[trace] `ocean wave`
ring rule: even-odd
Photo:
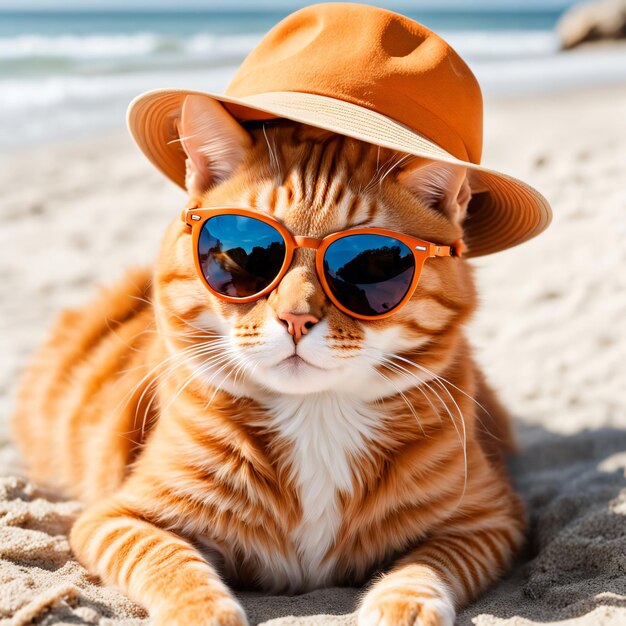
[[[261,34],[222,35],[206,33],[199,33],[186,37],[146,32],[139,32],[131,34],[101,34],[48,36],[29,34],[0,38],[0,60],[61,58],[79,60],[96,60],[175,55],[194,57],[210,55],[217,58],[228,58],[246,55],[261,38]],[[470,58],[504,58],[554,54],[558,47],[556,35],[551,31],[450,31],[441,34],[461,54]]]
[[[14,37],[0,38],[0,59],[12,59],[34,57],[44,58],[51,57],[93,58],[105,58],[151,54],[157,49],[159,38],[155,35],[148,33],[138,33],[131,35],[92,35],[82,36],[70,35],[54,36],[32,35],[27,34]]]
[[[91,132],[95,129],[122,129],[127,105],[133,97],[145,90],[163,87],[203,90],[216,93],[221,93],[236,70],[235,63],[229,66],[222,64],[211,68],[179,69],[173,70],[160,68],[149,71],[99,75],[58,75],[38,77],[0,78],[0,149],[9,145],[20,145]],[[613,83],[626,81],[626,66],[621,52],[600,51],[580,54],[556,54],[548,58],[538,57],[497,62],[476,61],[471,64],[485,95],[548,92],[560,89]]]
[[[453,31],[441,33],[441,35],[460,55],[468,60],[476,59],[487,60],[499,60],[552,55],[558,52],[559,48],[558,36],[553,31],[541,30],[528,30],[526,31]]]
[[[260,39],[261,35],[253,34],[232,35],[224,36],[201,33],[186,38],[146,32],[139,32],[131,34],[103,34],[46,36],[37,34],[24,34],[12,37],[0,37],[0,60],[62,58],[80,60],[97,60],[121,58],[130,58],[176,54],[195,56],[211,54],[222,57],[243,56],[249,52]]]
[[[235,67],[222,66],[209,69],[198,70],[143,72],[123,74],[106,74],[94,76],[56,75],[44,77],[0,79],[0,113],[45,112],[56,106],[71,108],[77,106],[97,107],[106,108],[111,101],[121,98],[127,102],[142,91],[166,86],[166,87],[221,91],[234,73]]]
[[[46,140],[77,135],[99,129],[123,128],[126,108],[131,99],[144,91],[161,87],[183,88],[216,92],[222,92],[235,71],[235,65],[199,70],[156,71],[122,74],[91,76],[61,75],[42,77],[0,79],[0,149],[10,146],[34,143]]]

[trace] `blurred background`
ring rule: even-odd
[[[168,0],[3,0],[0,4],[0,148],[83,134],[98,129],[122,128],[127,102],[141,91],[159,87],[189,87],[216,91],[224,88],[237,65],[271,26],[305,2],[281,0],[181,0],[175,3]],[[626,78],[625,54],[606,47],[575,54],[563,54],[556,24],[574,0],[381,0],[376,3],[417,19],[446,38],[471,65],[487,95],[537,92],[620,81]]]

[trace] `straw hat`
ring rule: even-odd
[[[480,166],[482,143],[482,96],[477,81],[467,65],[445,41],[424,26],[401,15],[375,7],[349,3],[326,3],[309,6],[288,16],[271,29],[241,65],[224,95],[177,89],[161,89],[142,94],[131,103],[127,116],[130,133],[149,160],[174,182],[184,188],[186,158],[178,138],[177,123],[185,96],[201,94],[217,100],[239,121],[284,118],[343,134],[373,144],[428,159],[467,166],[474,193],[464,225],[467,256],[485,255],[517,245],[541,233],[551,221],[550,205],[540,193],[517,179]]]

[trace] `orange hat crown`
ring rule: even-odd
[[[452,48],[442,39],[424,26],[404,16],[377,7],[346,3],[326,3],[306,7],[288,16],[271,29],[240,67],[225,93],[234,98],[269,92],[297,92],[315,94],[350,102],[393,118],[437,144],[460,160],[480,163],[482,147],[482,98],[480,88],[471,70]]]

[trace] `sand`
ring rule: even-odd
[[[551,623],[619,626],[626,621],[626,305],[626,86],[515,99],[488,100],[484,163],[525,179],[543,192],[553,204],[555,219],[548,233],[517,249],[473,261],[481,293],[481,307],[469,330],[479,360],[515,416],[522,454],[510,464],[517,486],[527,502],[531,524],[528,546],[511,575],[460,614],[459,623],[483,626]],[[58,310],[84,301],[99,282],[115,279],[130,264],[149,263],[167,221],[178,217],[184,195],[152,169],[122,133],[0,156],[0,423],[5,424],[16,376]],[[146,623],[142,611],[115,590],[102,588],[71,558],[65,534],[80,504],[62,501],[25,480],[14,450],[1,433],[0,442],[0,624],[77,624],[128,625]],[[360,590],[330,589],[292,598],[242,595],[252,624],[269,620],[272,625],[355,624],[351,613]]]

